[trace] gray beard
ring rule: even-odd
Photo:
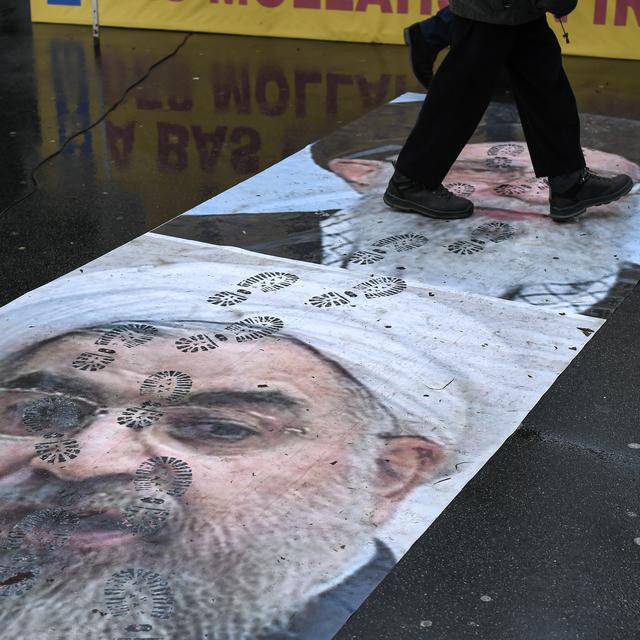
[[[354,570],[354,557],[373,540],[373,526],[366,518],[373,512],[373,500],[347,488],[367,486],[371,481],[370,473],[363,472],[343,477],[336,475],[333,485],[323,487],[324,496],[308,490],[303,500],[292,490],[257,510],[248,494],[246,509],[239,505],[236,513],[249,514],[246,521],[220,513],[207,513],[207,522],[189,517],[177,505],[161,536],[106,550],[92,550],[84,553],[63,547],[42,560],[34,586],[22,595],[4,596],[0,618],[3,640],[60,640],[141,638],[229,640],[254,640],[259,635],[285,628],[292,615],[302,610],[308,602]],[[130,569],[151,571],[164,579],[170,588],[173,606],[165,617],[151,615],[154,598],[153,589],[143,589],[140,596],[121,600],[123,611],[108,607],[105,589],[114,573]],[[143,634],[126,629],[132,624],[152,626]]]

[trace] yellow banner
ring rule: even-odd
[[[105,26],[160,29],[341,41],[401,44],[402,29],[408,25],[431,15],[448,2],[432,0],[99,0],[100,23]],[[565,54],[640,60],[640,0],[581,0],[578,9],[566,20],[565,25],[570,34],[570,43],[562,43]],[[31,0],[32,16],[35,22],[91,24],[91,0]]]

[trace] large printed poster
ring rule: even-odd
[[[524,417],[601,322],[587,317],[550,313],[524,305],[421,286],[399,277],[358,274],[150,234],[11,304],[0,315],[2,411],[2,625],[4,638],[122,638],[144,629],[157,638],[230,639],[329,638]]]
[[[128,0],[99,0],[100,23],[109,26],[162,29],[328,40],[401,44],[403,28],[433,14],[449,3],[442,1],[422,0],[414,2],[402,0]],[[569,44],[562,40],[563,50],[566,54],[615,58],[640,59],[640,0],[583,0],[565,23],[572,36]],[[91,24],[91,0],[31,0],[33,21]],[[554,24],[559,35],[559,24]]]
[[[640,278],[640,246],[637,228],[640,194],[637,183],[629,196],[608,206],[595,208],[571,224],[561,225],[548,218],[548,182],[535,176],[514,105],[492,104],[444,183],[451,190],[474,201],[477,212],[469,219],[441,222],[410,214],[391,213],[381,199],[393,169],[392,163],[416,119],[421,96],[417,93],[381,108],[159,228],[162,233],[232,245],[281,256],[310,260],[364,274],[372,270],[385,275],[401,275],[426,284],[522,302],[561,313],[572,312],[606,318]],[[588,166],[606,176],[623,172],[640,181],[640,151],[636,143],[640,130],[639,122],[610,117],[582,114],[582,141]],[[246,230],[259,224],[263,232],[259,238]]]
[[[467,227],[378,208],[379,191],[398,139],[419,105],[407,100],[388,106],[172,222],[0,308],[0,622],[4,639],[60,639],[329,640],[408,549],[501,445],[600,326],[635,276],[637,232],[630,218],[638,212],[638,192],[575,223],[560,226],[546,218],[542,201],[507,107],[492,107],[451,177],[462,191],[473,188],[481,206]],[[600,169],[638,171],[633,159],[607,149],[615,137],[631,139],[634,123],[602,123],[586,136],[587,148]],[[551,243],[552,229],[560,233],[557,255],[540,255],[540,244]],[[511,279],[501,273],[506,256],[514,266]],[[451,281],[444,283],[439,261],[452,269]],[[519,294],[505,295],[515,281],[523,285]],[[570,240],[585,254],[579,263]],[[555,267],[559,260],[576,262],[572,267]],[[481,260],[492,254],[493,270]]]

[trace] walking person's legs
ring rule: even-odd
[[[540,177],[554,176],[583,169],[585,164],[580,142],[580,124],[576,101],[562,64],[561,50],[556,36],[544,17],[539,20],[518,26],[518,34],[512,51],[506,62],[506,66],[536,175]]]
[[[432,217],[448,219],[466,217],[473,213],[473,204],[468,200],[453,195],[442,186],[444,178],[476,128],[490,101],[495,80],[513,45],[514,27],[488,24],[455,17],[453,21],[453,37],[451,50],[435,77],[416,124],[399,155],[394,175],[391,179],[384,197],[385,202],[396,209],[415,212]]]
[[[431,89],[424,103],[416,124],[399,155],[397,163],[398,170],[407,177],[420,182],[428,188],[434,188],[441,184],[448,171],[475,130],[489,103],[496,77],[513,44],[513,27],[482,23],[456,17],[453,24],[453,40],[451,50],[435,76]]]
[[[549,177],[551,194],[551,216],[559,220],[574,217],[585,211],[586,207],[610,202],[628,193],[634,184],[626,174],[604,179],[585,170],[585,162],[580,143],[580,124],[575,97],[562,65],[561,50],[556,37],[544,17],[533,22],[517,27],[518,33],[513,49],[505,62],[536,175]]]

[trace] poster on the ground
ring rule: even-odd
[[[474,200],[476,214],[465,220],[442,221],[390,210],[381,199],[393,169],[393,163],[418,114],[421,96],[409,94],[397,102],[381,107],[245,182],[208,201],[159,228],[160,232],[348,269],[356,273],[401,276],[429,285],[521,302],[562,313],[578,313],[606,319],[640,279],[640,233],[637,222],[640,211],[640,184],[636,184],[631,194],[613,204],[595,207],[571,223],[560,224],[549,218],[548,181],[535,176],[514,105],[492,103],[471,141],[446,177],[445,185],[456,193]],[[629,174],[637,182],[640,178],[640,154],[636,143],[640,129],[636,121],[593,115],[582,115],[582,141],[588,166],[602,175]],[[247,231],[260,227],[260,235]]]
[[[441,222],[388,210],[379,201],[395,156],[420,107],[412,95],[375,112],[156,230],[0,308],[0,623],[5,639],[58,639],[329,640],[510,435],[638,280],[638,187],[627,197],[561,226],[548,218],[547,185],[533,175],[512,106],[493,105],[448,179],[450,187],[475,199],[478,211],[470,220]],[[584,115],[584,145],[590,165],[603,174],[624,171],[639,179],[636,122]]]
[[[0,487],[0,621],[5,639],[172,638],[230,640],[328,640],[512,432],[603,321],[598,319],[425,285],[409,278],[316,265],[149,233],[74,272],[20,298],[0,310],[0,410],[2,483]]]

